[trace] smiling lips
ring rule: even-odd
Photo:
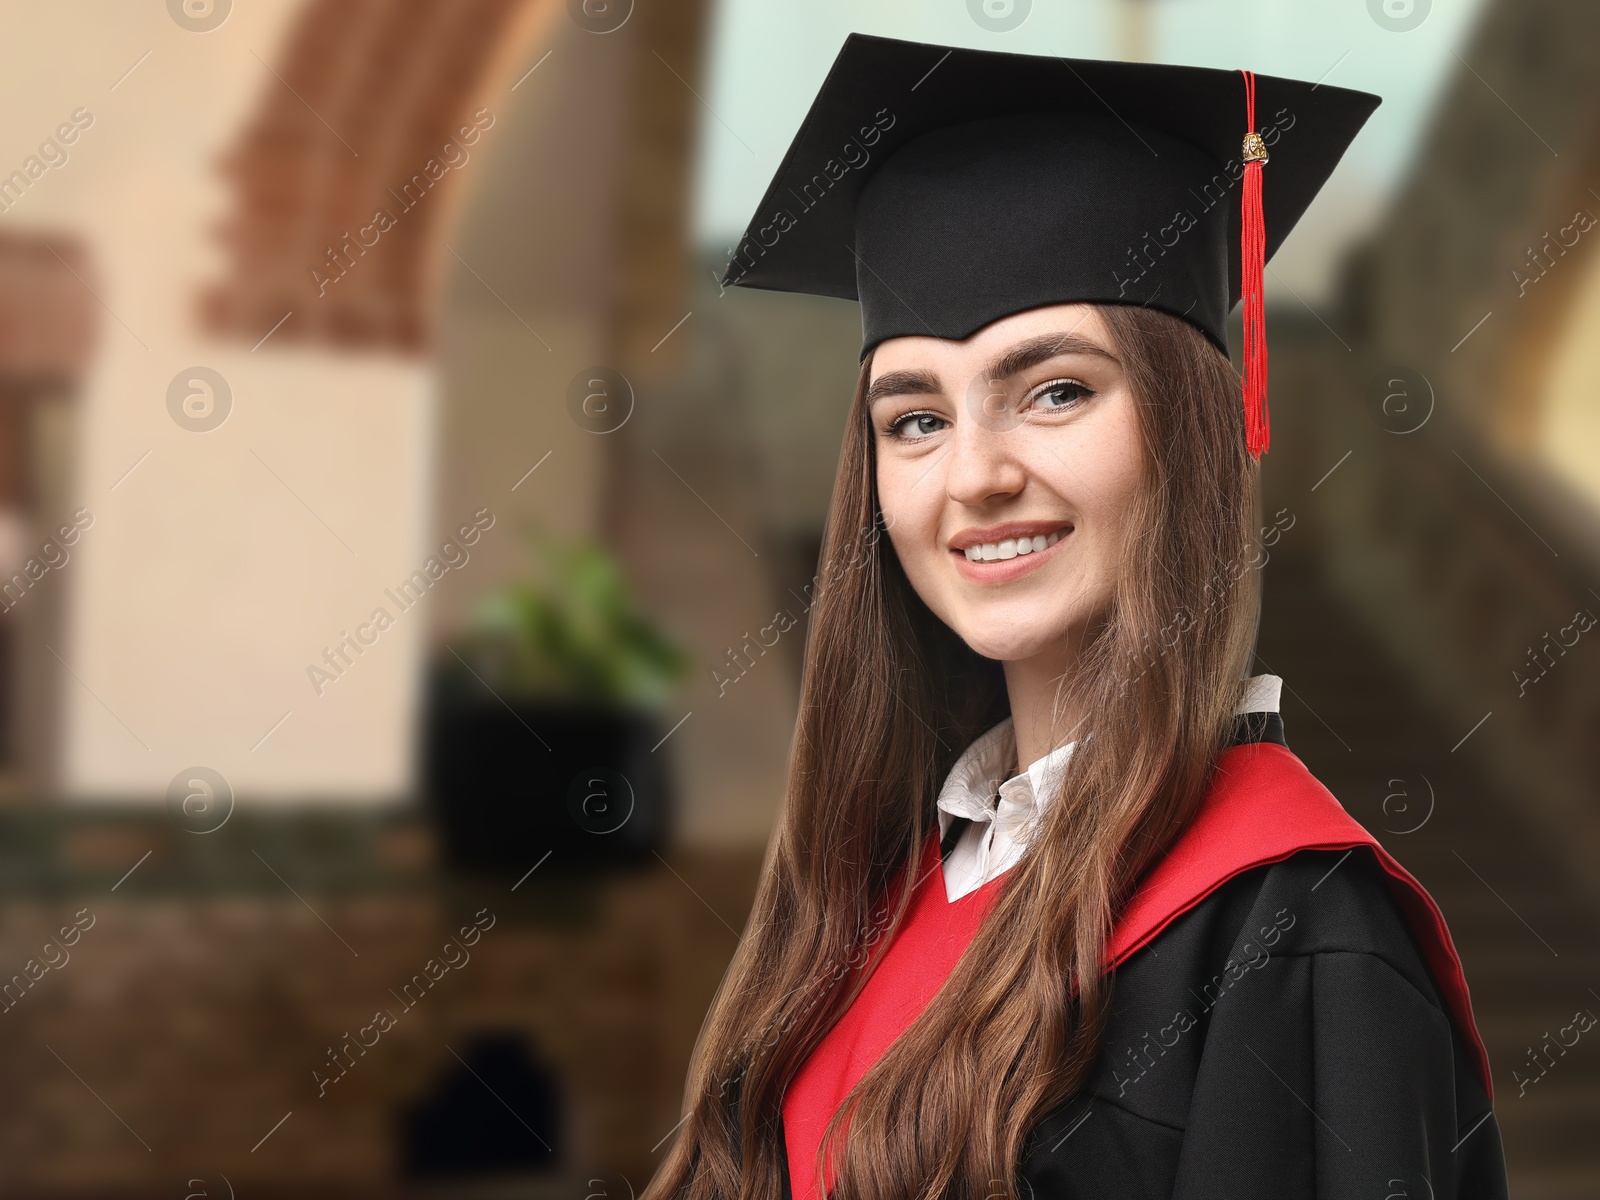
[[[950,550],[961,573],[968,578],[996,582],[1005,582],[1029,571],[1049,556],[1048,552],[1072,532],[1074,527],[1066,522],[1014,522],[1003,525],[965,530],[950,539]]]
[[[1014,521],[989,527],[975,527],[964,530],[952,537],[949,544],[952,551],[962,552],[973,562],[1006,559],[1046,549],[1072,530],[1073,526],[1067,521]]]
[[[1025,536],[1007,539],[997,542],[985,542],[965,547],[964,554],[969,562],[1004,560],[1035,552],[1041,552],[1053,545],[1068,533],[1071,529],[1062,529],[1047,535],[1036,535],[1031,538]]]

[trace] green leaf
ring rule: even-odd
[[[479,598],[474,608],[465,659],[497,690],[524,696],[563,697],[613,705],[655,707],[666,701],[693,665],[687,650],[637,608],[619,565],[603,545],[593,540],[560,542],[531,522],[522,528],[530,551],[531,568],[527,574]]]

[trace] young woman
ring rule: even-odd
[[[695,1049],[682,1124],[643,1200],[1032,1200],[1036,1197],[1504,1197],[1506,1182],[1487,1066],[1449,933],[1427,893],[1355,823],[1284,745],[1275,676],[1248,676],[1259,609],[1259,464],[1266,433],[1259,271],[1377,101],[1363,94],[1233,73],[993,54],[851,35],[729,271],[734,282],[860,298],[866,342],[825,536],[786,795],[747,931]],[[1256,92],[1272,103],[1286,167],[1264,188]],[[1225,318],[1241,291],[1246,302],[1244,387],[1226,357]],[[859,160],[838,176],[827,166],[848,129]]]

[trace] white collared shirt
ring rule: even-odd
[[[942,866],[947,899],[953,902],[1009,869],[1024,853],[1031,826],[1057,792],[1063,772],[1077,742],[1068,742],[1035,761],[1024,771],[1002,781],[1002,775],[1016,759],[1013,719],[1009,716],[977,738],[955,762],[937,799],[941,842],[955,816],[971,820]],[[1241,697],[1235,713],[1279,711],[1282,678],[1264,673],[1241,681]]]

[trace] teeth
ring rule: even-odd
[[[964,552],[968,560],[972,562],[1006,560],[1025,554],[1039,552],[1059,542],[1071,529],[1053,531],[1049,536],[1041,535],[1030,538],[1009,539],[998,543],[985,543],[969,547]]]

